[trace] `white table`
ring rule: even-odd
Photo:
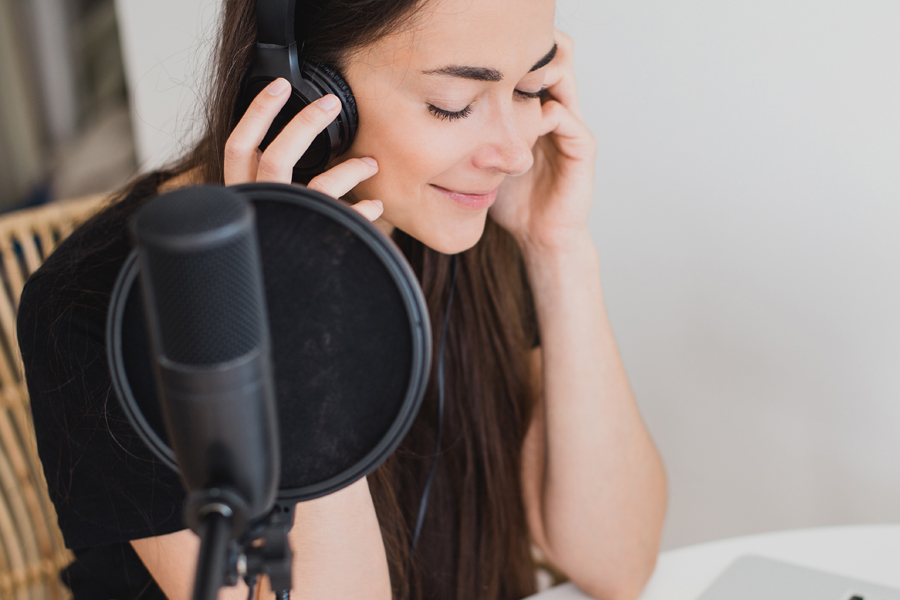
[[[864,526],[835,527],[788,531],[734,538],[682,548],[661,553],[655,571],[639,600],[694,600],[737,558],[746,554],[755,554],[900,589],[900,525],[871,525]],[[532,596],[527,600],[584,600],[589,598],[571,584],[565,584]]]

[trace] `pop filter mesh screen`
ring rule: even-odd
[[[410,314],[388,268],[363,239],[330,217],[292,202],[260,200],[254,202],[263,268],[278,408],[281,455],[281,490],[295,490],[338,476],[369,454],[385,438],[406,403],[413,362],[413,333]],[[160,438],[166,440],[156,396],[147,344],[131,342],[147,336],[134,330],[143,325],[139,296],[141,288],[137,282],[130,291],[123,319],[123,363],[139,409]]]
[[[358,236],[339,223],[311,210],[298,219],[297,205],[264,201],[256,203],[272,341],[272,352],[279,408],[282,455],[282,488],[294,488],[332,476],[355,463],[379,443],[401,409],[409,383],[412,360],[412,335],[408,314],[394,280],[381,261]]]

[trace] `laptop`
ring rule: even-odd
[[[697,600],[900,600],[900,590],[890,588],[775,560],[756,556],[745,556],[737,559]],[[900,569],[900,557],[898,557],[898,569]]]

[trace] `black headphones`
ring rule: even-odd
[[[356,103],[349,86],[342,76],[333,68],[320,62],[306,60],[301,64],[295,36],[295,0],[257,0],[257,42],[254,62],[245,76],[237,106],[237,118],[241,117],[255,97],[272,81],[282,76],[292,85],[291,97],[274,121],[260,146],[263,151],[299,111],[316,100],[328,94],[333,94],[341,100],[342,111],[312,143],[307,151],[294,166],[293,181],[304,183],[324,171],[330,161],[348,150],[355,136],[358,125],[358,117]]]

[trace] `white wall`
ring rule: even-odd
[[[670,546],[750,532],[824,524],[900,520],[900,149],[900,3],[868,0],[631,1],[563,0],[559,6],[559,23],[576,36],[578,74],[591,128],[600,139],[597,196],[590,222],[603,259],[603,278],[611,316],[637,397],[667,462],[671,478],[671,505],[665,543]]]
[[[125,68],[132,99],[132,117],[137,160],[140,167],[147,170],[159,167],[181,154],[195,132],[204,85],[215,39],[220,0],[115,0]]]
[[[900,521],[900,197],[900,4],[887,0],[756,0],[743,2],[636,0],[558,0],[558,23],[576,39],[576,69],[589,125],[598,136],[597,193],[590,224],[603,259],[603,280],[613,324],[638,400],[665,458],[670,475],[671,503],[664,543],[667,547],[752,532],[816,525]],[[140,156],[147,160],[176,145],[171,135],[191,93],[178,89],[194,43],[214,0],[167,0],[150,3],[120,0],[123,39],[140,121],[136,122]]]

